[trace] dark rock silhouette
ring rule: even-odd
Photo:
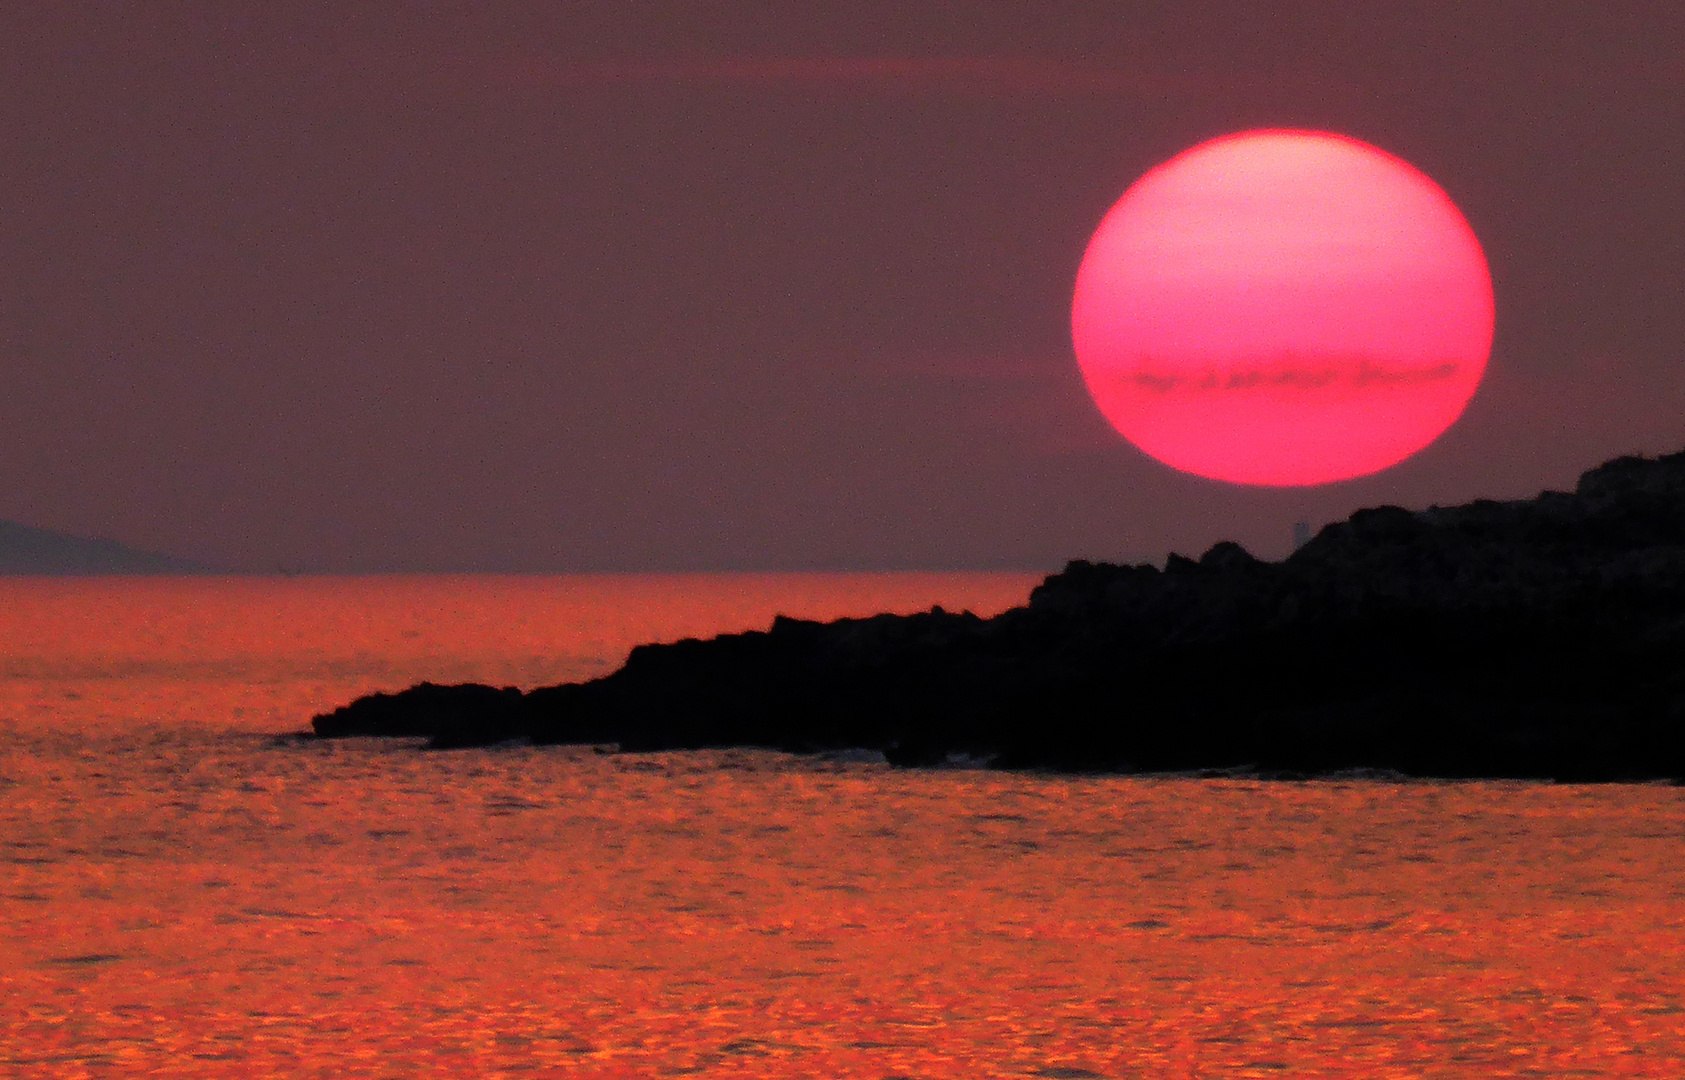
[[[313,720],[318,736],[417,734],[441,747],[485,744],[518,737],[541,743],[616,744],[629,751],[753,745],[802,752],[868,747],[903,765],[936,765],[962,755],[1005,768],[1141,771],[1241,770],[1288,777],[1374,769],[1418,776],[1616,780],[1685,779],[1685,456],[1684,452],[1658,459],[1618,458],[1583,475],[1574,493],[1417,511],[1381,506],[1327,527],[1280,563],[1261,562],[1233,543],[1219,543],[1197,560],[1171,554],[1165,568],[1073,562],[1033,590],[1028,604],[988,619],[943,611],[818,623],[779,617],[768,630],[636,648],[620,670],[593,681],[532,690],[425,686],[367,697]]]

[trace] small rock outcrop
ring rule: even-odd
[[[1006,768],[1127,771],[1246,770],[1268,775],[1318,775],[1379,769],[1415,776],[1616,780],[1685,779],[1685,457],[1685,452],[1656,459],[1620,458],[1584,474],[1574,492],[1415,511],[1390,506],[1364,510],[1325,528],[1281,563],[1261,562],[1234,543],[1219,543],[1197,560],[1172,554],[1164,568],[1073,562],[1034,589],[1027,604],[988,619],[940,610],[820,623],[779,617],[768,630],[636,648],[620,670],[596,680],[529,691],[425,684],[400,693],[371,695],[313,720],[317,735],[425,735],[436,747],[480,745],[521,737],[540,743],[616,744],[629,751],[752,745],[807,753],[868,748],[901,765],[935,765],[960,756]]]

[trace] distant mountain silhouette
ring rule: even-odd
[[[0,575],[63,575],[68,576],[183,573],[204,572],[207,568],[178,558],[131,548],[114,541],[84,537],[0,520]]]
[[[793,751],[873,750],[904,766],[983,761],[1002,768],[1128,771],[1232,770],[1274,776],[1329,775],[1361,769],[1416,776],[1685,781],[1685,456],[1684,452],[1657,459],[1621,458],[1585,473],[1573,493],[1414,511],[1392,507],[1363,510],[1322,530],[1281,563],[1266,563],[1225,541],[1196,559],[1171,554],[1164,568],[1074,562],[1033,590],[1028,604],[988,619],[941,611],[820,623],[779,617],[768,630],[638,647],[619,671],[588,682],[532,690],[428,685],[361,699],[312,721],[317,735],[420,735],[438,747],[481,745],[520,737],[539,743],[616,744],[628,751],[751,745]]]

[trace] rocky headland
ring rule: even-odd
[[[0,519],[0,576],[74,576],[186,574],[211,572],[207,567],[167,555],[134,549],[110,540],[78,536]]]
[[[1584,781],[1685,779],[1685,452],[1654,459],[1622,457],[1583,474],[1573,492],[1414,511],[1393,507],[1363,510],[1330,525],[1280,563],[1262,562],[1233,543],[1220,543],[1197,559],[1171,554],[1164,568],[1073,562],[1034,589],[1027,605],[990,618],[941,610],[819,623],[778,617],[768,630],[636,648],[621,669],[596,680],[531,690],[423,684],[395,694],[373,694],[313,719],[316,736],[424,736],[436,747],[483,745],[521,738],[537,743],[614,745],[629,752],[747,745],[806,753],[868,748],[906,767],[968,759],[1001,768],[1095,771],[1240,771],[1280,777],[1367,770],[1430,777],[1507,777]]]

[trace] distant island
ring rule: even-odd
[[[207,568],[183,559],[135,549],[110,540],[83,537],[8,521],[0,521],[0,576],[42,575],[86,576],[91,575],[160,574],[205,572]]]
[[[768,630],[635,648],[619,671],[591,681],[532,690],[423,684],[395,694],[373,694],[313,719],[315,736],[423,736],[440,749],[523,739],[542,744],[611,744],[632,752],[744,745],[804,753],[866,749],[904,767],[966,762],[1008,769],[1127,772],[1225,772],[1290,778],[1366,772],[1419,777],[1608,781],[1685,780],[1685,452],[1656,459],[1621,457],[1583,474],[1573,492],[1418,511],[1380,506],[1326,527],[1282,562],[1262,562],[1228,541],[1194,559],[1172,554],[1164,568],[1073,562],[1034,589],[1027,604],[990,618],[944,611],[819,622],[777,618]]]

